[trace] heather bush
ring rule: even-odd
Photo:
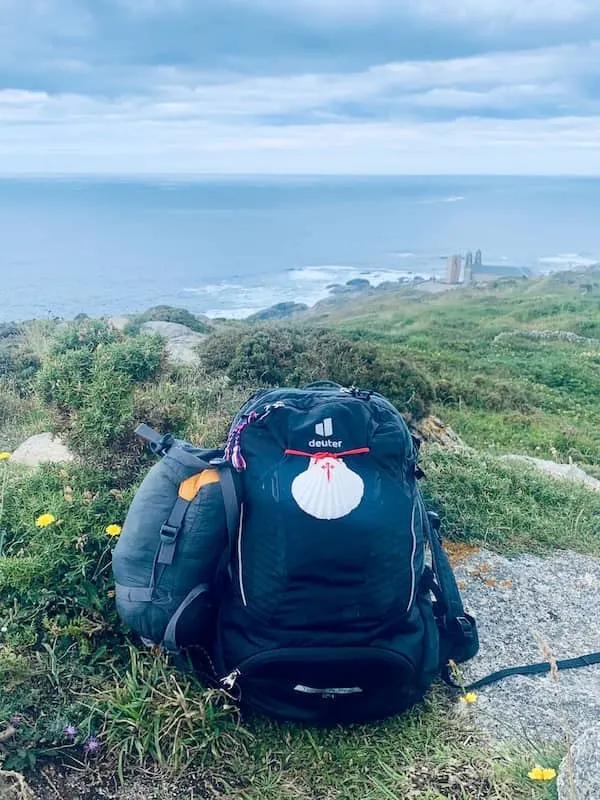
[[[299,386],[318,380],[329,379],[346,386],[355,385],[384,394],[407,416],[418,419],[427,413],[434,398],[434,390],[427,378],[404,358],[393,355],[385,355],[376,345],[347,338],[327,329],[307,329],[270,325],[221,330],[208,337],[201,350],[204,365],[212,374],[225,374],[235,385],[258,386]]]
[[[211,326],[204,322],[195,315],[186,309],[165,305],[159,305],[146,310],[142,313],[135,316],[128,324],[125,329],[126,333],[131,334],[137,334],[144,323],[151,321],[162,321],[182,324],[199,333],[206,333],[211,330]]]
[[[149,410],[145,397],[145,390],[150,381],[158,376],[163,366],[163,344],[159,337],[145,336],[130,338],[95,320],[62,330],[53,345],[53,355],[44,364],[38,376],[38,388],[44,403],[54,414],[54,431],[61,435],[75,453],[95,465],[111,467],[127,476],[138,463],[144,463],[142,446],[135,438],[134,431],[141,415]],[[151,413],[147,422],[153,422]]]

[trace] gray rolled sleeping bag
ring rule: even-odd
[[[232,472],[222,459],[222,451],[198,449],[184,442],[161,436],[146,426],[141,426],[136,433],[150,442],[151,449],[163,457],[149,471],[135,495],[113,554],[112,565],[116,586],[116,603],[119,617],[148,644],[158,645],[169,651],[193,645],[207,644],[211,625],[211,594],[220,560],[232,541],[237,525],[238,506]]]

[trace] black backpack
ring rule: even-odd
[[[241,503],[237,533],[231,540],[218,611],[214,656],[222,686],[239,697],[242,703],[276,718],[319,724],[360,722],[384,718],[404,710],[419,701],[450,657],[458,663],[472,657],[479,650],[475,620],[465,612],[451,567],[442,548],[435,516],[427,514],[418,487],[418,447],[400,413],[381,395],[321,381],[301,389],[278,389],[259,392],[241,409],[230,430],[225,456],[241,478]],[[431,566],[426,565],[426,543],[431,551]]]
[[[162,460],[151,469],[134,498],[113,556],[118,611],[124,622],[148,644],[165,649],[184,669],[192,662],[203,678],[223,688],[243,704],[277,718],[323,724],[369,721],[394,715],[418,702],[437,676],[461,691],[477,689],[512,675],[533,675],[551,671],[549,662],[504,668],[465,687],[454,683],[447,663],[472,659],[479,647],[475,620],[465,612],[454,575],[441,543],[438,516],[426,511],[419,489],[418,444],[399,413],[382,395],[322,381],[303,388],[259,391],[241,410],[232,425],[226,450],[202,450],[141,425],[137,432]],[[556,662],[557,669],[564,670],[600,663],[600,652]]]

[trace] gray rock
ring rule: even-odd
[[[435,416],[427,416],[420,420],[411,422],[410,427],[412,432],[416,434],[420,439],[430,444],[434,443],[451,450],[469,452],[473,452],[453,429],[448,426]]]
[[[34,800],[34,795],[32,791],[21,774],[16,772],[10,771],[0,770],[0,800]]]
[[[546,661],[548,652],[557,660],[571,658],[600,650],[600,627],[597,623],[597,610],[600,600],[600,559],[568,551],[559,552],[549,557],[525,555],[510,559],[485,550],[481,550],[466,557],[454,567],[465,602],[477,618],[481,647],[475,658],[460,667],[467,684],[502,668]],[[477,725],[501,740],[531,740],[564,742],[567,734],[575,736],[585,732],[600,720],[600,665],[558,672],[557,681],[548,673],[537,676],[514,676],[478,690],[478,701],[469,708]]]
[[[558,800],[598,800],[600,796],[600,725],[597,724],[581,734],[572,744],[570,756],[566,756],[561,765],[557,780]]]
[[[195,349],[205,339],[205,335],[197,333],[186,326],[178,323],[159,321],[151,321],[143,324],[140,330],[147,333],[158,334],[167,340],[166,349],[168,362],[173,365],[180,366],[194,366],[200,364],[200,357]]]
[[[29,438],[16,449],[11,456],[10,461],[32,467],[36,467],[45,462],[58,463],[73,461],[75,457],[62,442],[50,433],[40,433]]]
[[[113,316],[107,319],[107,324],[117,330],[123,331],[130,322],[130,318],[126,316]]]
[[[501,342],[507,339],[516,338],[525,338],[533,340],[552,340],[565,341],[573,343],[587,344],[595,346],[600,345],[600,340],[581,336],[569,331],[555,330],[516,330],[502,332],[494,338],[493,342]]]
[[[539,470],[553,477],[580,483],[593,490],[600,491],[600,480],[591,476],[572,463],[566,464],[562,464],[529,456],[521,455],[504,455],[503,459],[520,461],[529,464]]]
[[[360,291],[360,290],[372,288],[369,280],[358,278],[347,281],[345,285],[350,288],[356,290]]]
[[[274,305],[266,309],[256,313],[247,318],[248,322],[259,321],[266,321],[283,319],[302,312],[308,310],[307,304],[292,302],[283,302]]]

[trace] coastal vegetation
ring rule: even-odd
[[[467,447],[448,451],[432,442],[423,445],[424,490],[429,504],[441,514],[445,538],[469,547],[481,544],[504,553],[547,552],[561,547],[599,556],[600,494],[563,484],[501,456],[512,453],[576,464],[600,478],[600,273],[593,269],[530,280],[501,282],[433,295],[405,286],[295,314],[291,320],[207,323],[180,309],[154,309],[137,317],[123,332],[101,320],[41,320],[0,326],[0,587],[0,768],[25,772],[34,785],[49,787],[70,769],[80,770],[89,788],[152,770],[164,780],[179,773],[180,797],[194,785],[197,797],[337,799],[553,798],[554,784],[528,776],[535,763],[557,768],[565,747],[536,749],[536,743],[515,741],[513,748],[489,744],[475,729],[464,702],[439,687],[413,712],[382,724],[339,731],[315,731],[240,716],[230,698],[202,687],[194,677],[176,670],[158,653],[145,651],[120,625],[115,612],[110,556],[136,487],[153,460],[135,439],[133,429],[141,421],[208,447],[222,443],[234,413],[249,394],[264,385],[297,385],[324,378],[381,391],[415,424],[432,414],[453,428]],[[171,366],[161,336],[140,332],[141,322],[154,319],[179,322],[206,334],[196,366]],[[12,463],[6,456],[28,435],[47,429],[59,435],[76,457],[71,463],[44,465],[33,471]]]

